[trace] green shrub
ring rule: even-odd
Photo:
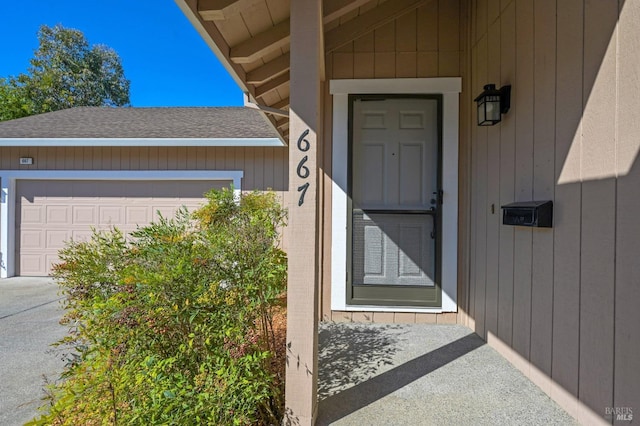
[[[208,203],[192,215],[181,209],[173,219],[162,218],[126,237],[119,231],[95,232],[89,242],[71,242],[60,254],[61,261],[54,273],[66,295],[66,313],[64,319],[72,331],[60,344],[71,348],[63,381],[51,390],[46,412],[31,424],[79,425],[118,424],[126,425],[253,424],[280,423],[282,416],[284,379],[273,363],[274,353],[285,350],[277,345],[273,327],[274,309],[278,309],[286,283],[286,256],[278,247],[278,230],[284,225],[285,213],[273,193],[250,193],[235,201],[231,190],[206,193]]]

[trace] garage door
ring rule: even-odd
[[[115,226],[125,232],[134,231],[138,225],[145,225],[156,219],[158,210],[164,217],[171,217],[180,206],[186,205],[190,210],[202,204],[202,194],[211,189],[230,185],[231,181],[64,181],[18,180],[16,191],[16,274],[26,276],[44,276],[50,273],[52,265],[58,262],[57,252],[70,240],[82,240],[91,236],[91,228],[104,229]]]

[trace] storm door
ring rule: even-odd
[[[387,306],[441,306],[440,268],[441,222],[441,96],[397,97],[365,95],[351,95],[350,100],[350,187],[349,232],[350,244],[348,303]]]

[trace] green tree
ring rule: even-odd
[[[0,121],[3,121],[26,116],[31,115],[31,103],[28,98],[24,87],[16,83],[15,79],[5,78],[0,78]]]
[[[130,82],[126,79],[120,58],[114,50],[102,45],[90,46],[81,31],[62,27],[58,25],[51,27],[44,25],[38,31],[39,46],[30,62],[30,66],[27,73],[0,80],[0,121],[34,114],[43,113],[78,106],[125,106],[130,104],[129,93]]]

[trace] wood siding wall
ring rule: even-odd
[[[288,187],[288,147],[0,147],[0,170],[241,170],[245,173],[241,183],[244,191],[273,189],[286,204]],[[19,166],[19,157],[32,157],[35,163],[30,166]],[[282,244],[286,249],[286,240]]]
[[[471,120],[472,182],[469,307],[470,325],[577,418],[586,423],[613,419],[606,414],[609,407],[640,409],[640,269],[637,265],[640,252],[640,168],[636,159],[640,146],[640,45],[640,2],[635,0],[471,0],[471,89],[467,102],[488,83],[512,85],[512,106],[499,125],[487,128],[476,127]],[[554,200],[554,228],[534,229],[501,225],[501,206],[512,201]]]
[[[240,170],[244,171],[243,190],[259,190],[272,189],[279,192],[288,191],[288,152],[287,147],[112,147],[3,147],[0,150],[0,170]],[[19,157],[34,157],[34,164],[30,166],[19,166]]]
[[[340,79],[465,77],[468,67],[467,54],[468,2],[463,0],[435,0],[362,37],[326,56],[326,80]],[[339,321],[412,323],[419,322],[456,323],[458,315],[454,313],[440,314],[426,314],[379,312],[345,312],[331,311],[331,224],[332,100],[327,82],[325,86],[323,151],[321,168],[325,172],[321,176],[323,187],[321,193],[322,201],[323,241],[320,310],[322,320]],[[460,156],[459,161],[461,173],[460,184],[459,276],[458,299],[466,306],[467,246],[468,201],[467,172],[469,168],[468,132],[466,125],[460,128]],[[461,105],[461,122],[467,122],[468,105]],[[463,78],[463,92],[467,91],[467,79]]]

